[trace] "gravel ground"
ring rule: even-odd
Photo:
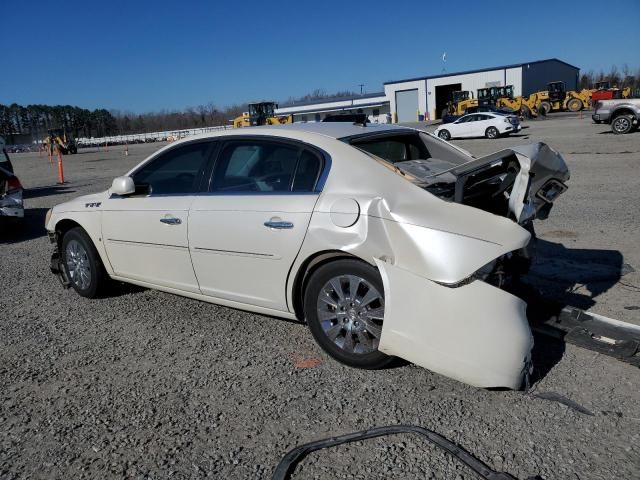
[[[144,289],[124,286],[107,299],[89,301],[62,287],[47,270],[51,248],[41,225],[47,208],[76,196],[106,188],[111,180],[161,145],[133,145],[127,158],[119,146],[107,152],[86,151],[65,158],[67,186],[55,186],[55,168],[36,154],[13,155],[15,168],[28,191],[27,227],[17,234],[3,232],[0,279],[0,478],[268,478],[281,457],[292,447],[316,439],[388,424],[413,424],[437,431],[493,467],[523,479],[537,473],[546,479],[637,479],[640,465],[640,370],[600,354],[538,337],[535,355],[542,375],[530,393],[478,390],[411,365],[377,372],[354,370],[328,359],[314,343],[305,326]],[[565,154],[572,172],[569,191],[560,199],[549,220],[538,224],[542,256],[530,281],[555,299],[622,320],[639,323],[640,286],[639,188],[640,133],[619,137],[585,119],[565,117],[531,122],[521,135],[494,141],[466,140],[455,143],[477,155],[519,143],[543,140]],[[300,465],[295,478],[406,478],[471,479],[473,474],[415,436],[397,435],[313,454]]]

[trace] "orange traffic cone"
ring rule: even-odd
[[[57,149],[58,157],[58,179],[57,183],[60,184],[65,184],[64,175],[63,163],[62,154],[60,150],[60,149]]]

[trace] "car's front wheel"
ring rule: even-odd
[[[450,132],[448,130],[444,129],[438,132],[438,137],[446,141],[449,141],[451,138]]]
[[[66,232],[62,239],[61,251],[63,266],[67,277],[75,291],[81,296],[89,298],[94,298],[98,296],[105,287],[107,280],[107,276],[99,256],[90,238],[82,228],[76,227]]]
[[[304,306],[305,316],[312,334],[322,349],[335,359],[349,366],[367,369],[379,369],[389,366],[395,358],[378,351],[384,316],[384,292],[382,282],[378,271],[367,263],[357,260],[346,259],[332,262],[319,267],[310,278],[305,291]]]
[[[485,133],[486,138],[491,139],[495,139],[497,138],[501,135],[496,127],[488,127]]]

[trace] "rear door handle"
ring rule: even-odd
[[[279,220],[270,220],[265,222],[264,221],[264,226],[274,229],[292,229],[295,225],[291,222]]]
[[[172,217],[168,218],[164,217],[166,218],[161,218],[160,221],[161,222],[168,225],[177,225],[181,224],[181,219],[179,218]]]

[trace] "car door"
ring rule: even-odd
[[[210,181],[208,193],[197,196],[191,207],[189,225],[189,245],[195,271],[202,293],[209,296],[287,312],[286,293],[287,276],[300,248],[321,188],[320,182],[322,170],[328,167],[328,158],[320,152],[300,144],[262,139],[246,138],[225,141],[218,154]]]
[[[201,187],[207,165],[216,143],[211,141],[196,141],[178,145],[161,153],[156,157],[143,165],[131,175],[136,185],[136,193],[128,196],[113,195],[102,204],[102,235],[108,259],[117,277],[145,282],[160,286],[197,293],[199,289],[188,249],[188,213],[195,194]]]
[[[486,131],[488,127],[494,125],[494,117],[490,115],[484,114],[476,114],[477,119],[473,123],[473,136],[477,137],[484,136]]]
[[[471,131],[472,125],[468,122],[471,122],[474,115],[466,115],[455,121],[453,125],[452,136],[458,138],[463,138],[468,137],[473,135]]]

